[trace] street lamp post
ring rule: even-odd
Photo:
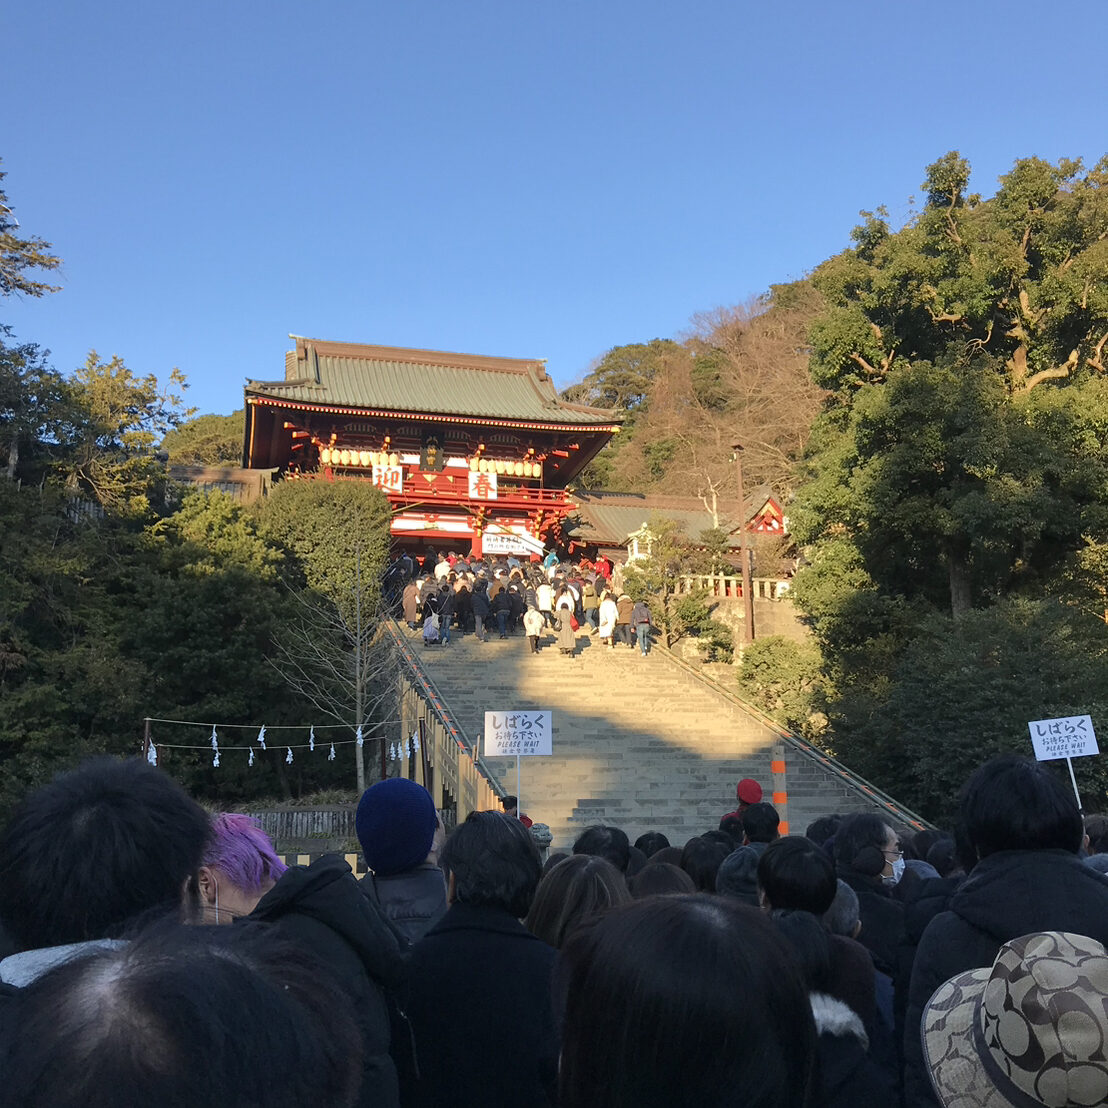
[[[742,585],[744,608],[743,645],[750,645],[754,640],[754,623],[753,598],[750,569],[750,562],[747,541],[746,519],[742,461],[743,445],[736,442],[733,446],[733,457],[736,464],[739,507],[739,526]]]

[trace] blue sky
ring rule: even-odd
[[[281,377],[288,332],[323,338],[546,359],[555,381],[567,385],[611,346],[682,333],[694,313],[745,301],[774,283],[796,278],[845,245],[859,210],[885,203],[902,219],[930,161],[957,147],[974,165],[974,187],[987,194],[1017,156],[1081,156],[1091,163],[1107,152],[1108,71],[1094,60],[1108,10],[1102,1],[934,3],[810,0],[757,5],[724,0],[569,0],[545,4],[503,0],[205,0],[177,5],[133,1],[9,0],[0,22],[5,47],[0,142],[7,194],[25,231],[47,237],[66,262],[54,297],[0,303],[0,320],[52,350],[55,367],[70,371],[92,350],[121,355],[136,373],[184,371],[199,411],[229,412],[241,404],[244,379]]]

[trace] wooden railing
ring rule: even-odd
[[[399,760],[399,775],[422,783],[431,794],[448,830],[472,811],[500,810],[499,799],[504,793],[484,763],[476,747],[453,716],[438,690],[419,662],[411,642],[395,621],[390,620],[387,626],[402,659],[400,705],[401,745],[406,755]],[[412,736],[419,736],[417,751]]]
[[[742,597],[742,577],[737,575],[705,574],[684,576],[678,579],[677,593],[688,593],[701,589],[706,590],[710,596],[718,598],[731,597],[738,598]],[[790,586],[789,580],[775,578],[753,578],[751,584],[754,599],[779,600],[787,596]]]

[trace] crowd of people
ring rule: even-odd
[[[543,859],[511,797],[501,811],[473,812],[448,834],[428,792],[413,781],[389,778],[368,788],[357,807],[356,830],[369,871],[360,881],[337,855],[287,868],[257,824],[244,814],[208,814],[159,769],[137,760],[95,759],[29,795],[13,814],[0,842],[0,922],[8,952],[0,963],[0,1105],[27,1108],[226,1106],[472,1106],[833,1108],[866,1104],[993,1108],[1108,1104],[1108,819],[1082,816],[1072,794],[1049,768],[1014,756],[981,766],[963,789],[954,833],[907,831],[875,812],[828,815],[797,835],[780,837],[777,813],[752,779],[738,783],[738,807],[701,835],[678,846],[656,830],[630,838],[614,825],[585,827],[569,852]]]
[[[652,615],[644,600],[635,601],[623,591],[608,559],[560,561],[554,553],[525,562],[514,556],[488,559],[430,552],[420,562],[405,553],[398,554],[385,576],[386,591],[396,611],[413,631],[421,630],[425,645],[448,645],[454,635],[471,633],[482,643],[494,632],[502,640],[523,633],[531,653],[537,653],[546,645],[555,644],[563,656],[576,652],[579,633],[597,638],[598,642],[613,651],[620,643],[646,657],[651,650]]]

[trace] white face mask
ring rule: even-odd
[[[892,875],[883,879],[886,885],[896,885],[901,879],[905,871],[905,860],[901,857],[893,860],[891,864],[893,871]]]

